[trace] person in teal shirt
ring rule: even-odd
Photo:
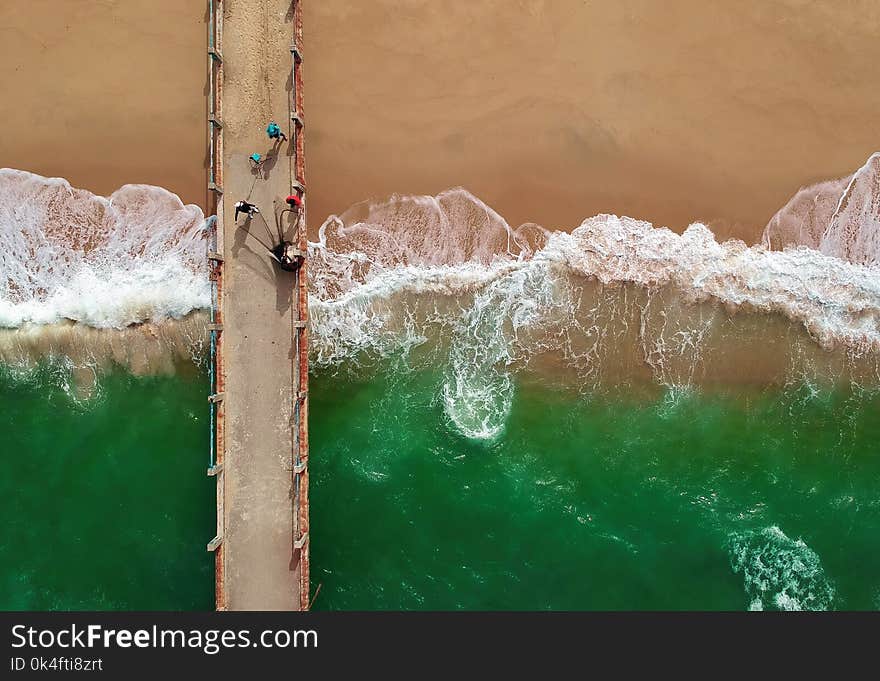
[[[273,121],[267,125],[266,132],[269,138],[275,140],[287,141],[287,137],[286,135],[277,124]]]

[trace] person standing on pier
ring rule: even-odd
[[[294,214],[298,214],[301,208],[302,204],[302,199],[298,193],[294,192],[286,197],[285,201],[289,207],[289,208]]]
[[[260,212],[257,206],[241,199],[235,205],[235,221],[237,224],[239,213],[243,213],[249,218]]]
[[[269,138],[273,140],[287,141],[287,136],[276,123],[273,121],[267,125],[266,132]]]

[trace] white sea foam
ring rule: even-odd
[[[324,222],[317,242],[310,244],[309,278],[313,361],[320,366],[396,356],[419,357],[443,369],[446,377],[439,398],[454,428],[471,438],[492,439],[502,433],[513,398],[512,372],[526,365],[555,370],[586,391],[608,380],[643,380],[675,390],[713,381],[742,380],[758,375],[783,384],[794,376],[841,377],[856,370],[880,377],[880,266],[877,261],[879,155],[850,177],[798,195],[767,227],[762,245],[749,246],[739,241],[717,242],[708,227],[695,222],[682,235],[626,216],[600,215],[588,219],[571,232],[550,232],[530,223],[513,229],[499,214],[461,187],[434,196],[394,196],[384,201],[362,203]],[[66,181],[3,169],[0,182],[0,326],[15,328],[68,320],[99,328],[122,328],[134,323],[177,318],[210,303],[199,210],[162,189],[128,184],[106,199],[71,187]]]
[[[819,557],[802,539],[792,540],[778,526],[769,526],[760,530],[733,534],[729,542],[731,564],[734,572],[743,574],[744,588],[750,601],[749,610],[827,610],[833,607],[835,596],[835,589],[824,572]]]
[[[801,189],[770,221],[764,231],[763,242],[766,246],[780,249],[791,246],[805,246],[857,264],[880,264],[880,152],[871,155],[863,166],[850,176]]]
[[[806,373],[803,365],[832,350],[874,362],[880,348],[880,270],[874,265],[857,264],[804,247],[775,251],[734,240],[719,244],[706,226],[695,222],[681,235],[636,219],[603,214],[589,219],[571,232],[547,232],[531,224],[515,230],[477,198],[460,188],[432,197],[394,197],[384,202],[359,205],[344,215],[327,219],[311,248],[310,277],[313,350],[317,364],[332,364],[371,354],[380,357],[428,346],[439,348],[431,357],[445,365],[447,377],[442,396],[446,413],[458,430],[473,438],[491,439],[501,434],[512,400],[511,368],[551,354],[579,381],[592,385],[604,372],[648,372],[653,380],[673,388],[691,386],[698,374],[715,375],[724,368],[723,352],[730,354],[728,372],[735,372],[742,357],[729,347],[750,342],[755,351],[767,353],[767,332],[787,333],[776,365],[781,374]]]
[[[25,324],[49,324],[70,320],[98,328],[121,328],[136,323],[181,317],[211,303],[201,230],[205,217],[196,205],[185,206],[176,195],[158,187],[127,184],[106,198],[73,187],[64,179],[48,178],[18,170],[0,169],[0,328],[18,328]]]

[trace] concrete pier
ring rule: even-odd
[[[211,59],[220,76],[211,80],[219,114],[212,108],[220,134],[212,134],[213,188],[218,218],[219,294],[216,391],[220,393],[216,428],[218,533],[215,539],[217,608],[233,610],[296,610],[308,607],[307,352],[307,305],[304,267],[298,275],[280,270],[265,248],[274,244],[275,212],[287,207],[283,200],[295,187],[303,187],[301,61],[301,15],[298,0],[214,0],[210,3],[222,30]],[[286,239],[305,248],[304,206],[299,221],[287,214],[280,225]],[[262,216],[235,221],[234,204],[243,199],[258,206]],[[277,144],[267,137],[266,125],[274,120],[289,138]],[[254,152],[266,159],[258,172],[248,160]]]

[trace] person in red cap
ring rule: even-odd
[[[292,209],[299,209],[302,205],[302,200],[298,193],[294,193],[287,196],[286,202],[290,207]]]

